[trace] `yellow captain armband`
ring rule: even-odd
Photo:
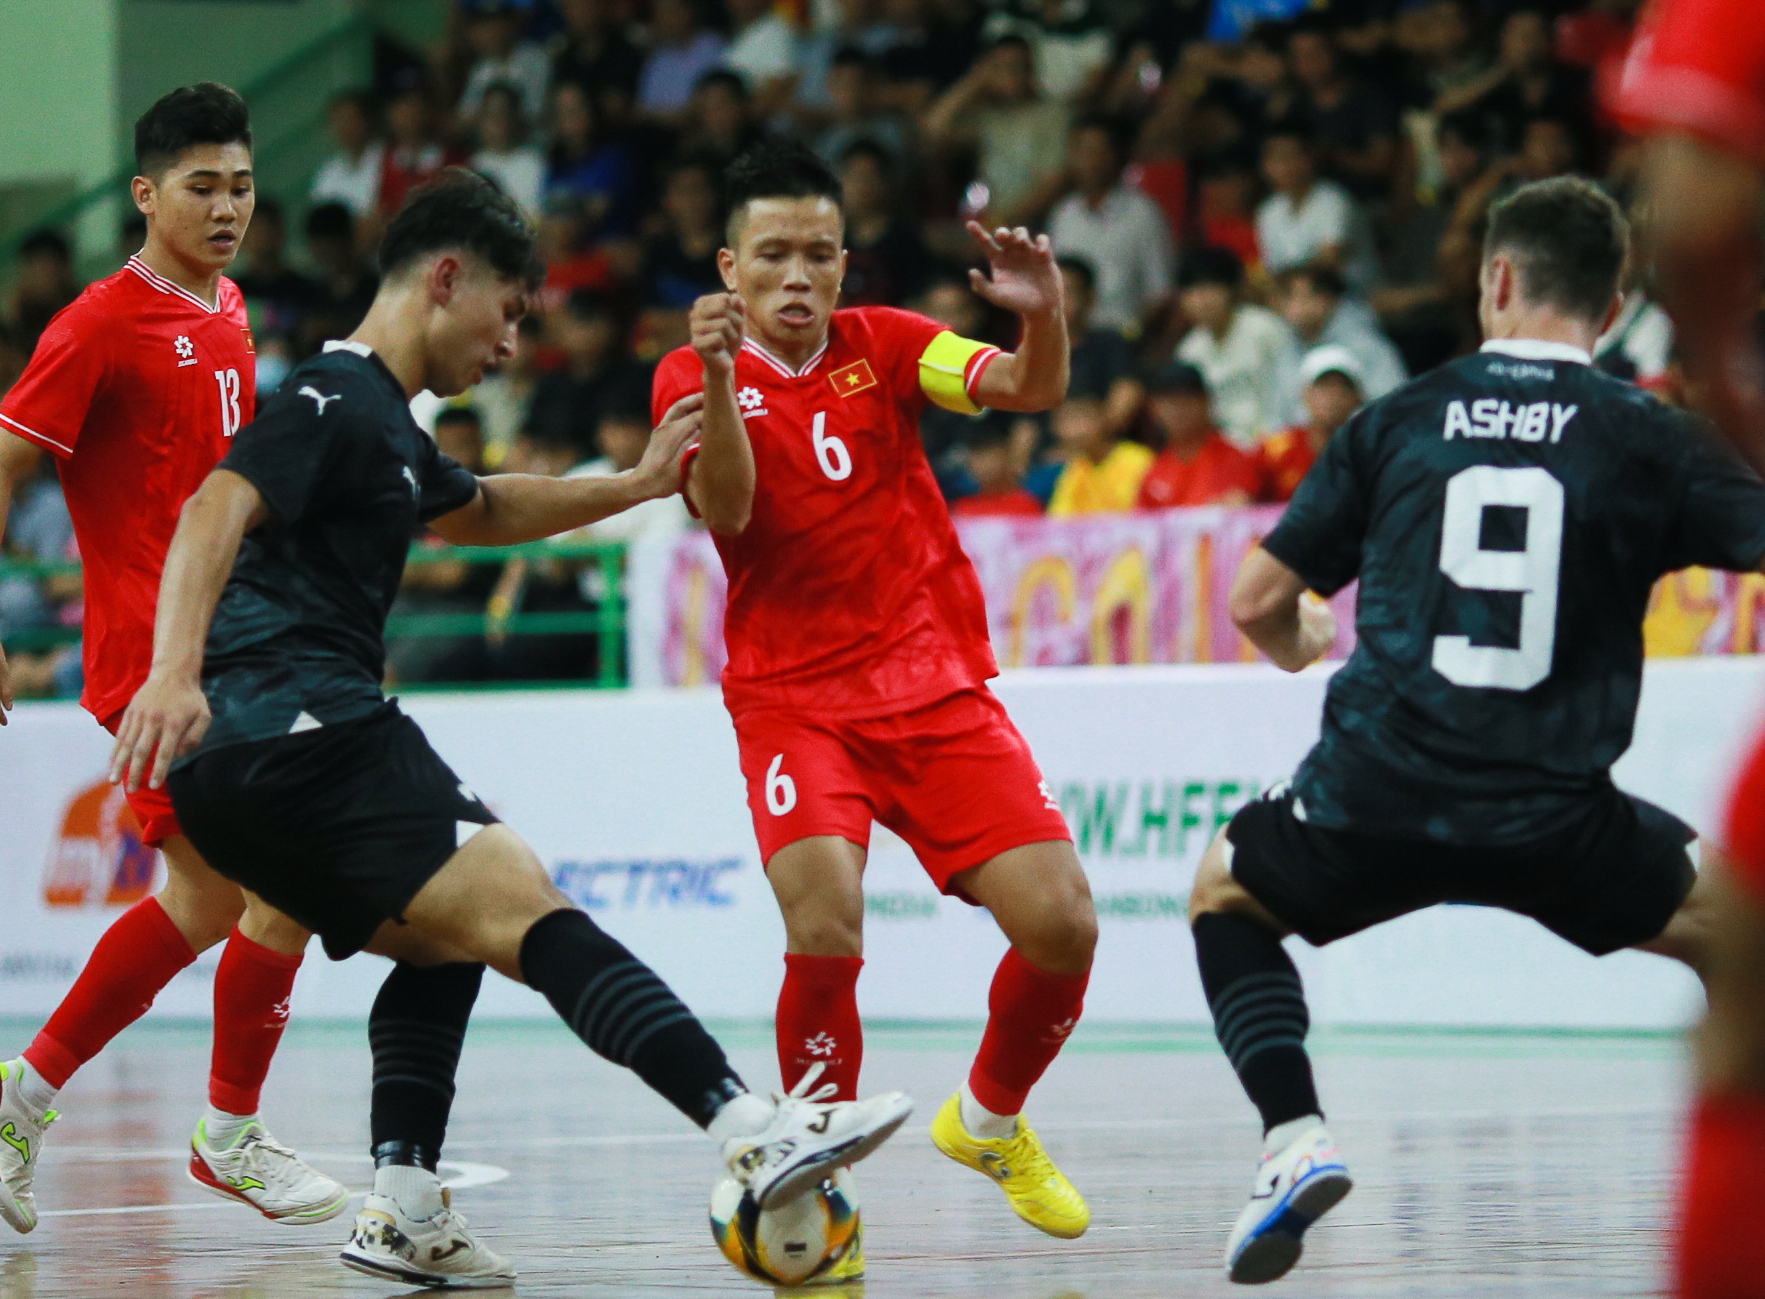
[[[982,408],[972,399],[971,387],[985,358],[998,354],[999,349],[991,345],[964,338],[947,329],[934,337],[920,357],[918,365],[921,388],[931,401],[947,410],[966,415],[979,414]]]

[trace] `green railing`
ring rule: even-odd
[[[512,636],[594,635],[598,662],[595,674],[567,684],[612,689],[626,684],[626,606],[624,582],[625,546],[618,542],[548,541],[508,547],[417,546],[409,553],[407,568],[462,562],[473,564],[503,563],[511,559],[587,561],[600,570],[603,592],[596,608],[580,612],[512,613],[505,619],[494,619],[487,613],[396,613],[387,621],[387,642],[424,637],[453,637],[487,635],[496,630]],[[7,636],[7,648],[40,653],[78,640],[78,628],[46,627]],[[40,579],[80,574],[80,563],[0,559],[0,580],[13,576]]]

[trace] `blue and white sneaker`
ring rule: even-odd
[[[1344,1198],[1353,1187],[1348,1171],[1320,1117],[1281,1127],[1302,1129],[1282,1146],[1264,1154],[1249,1203],[1239,1217],[1228,1240],[1226,1258],[1229,1280],[1242,1284],[1268,1284],[1289,1272],[1303,1251],[1303,1234],[1315,1221]],[[1286,1135],[1279,1127],[1270,1135],[1278,1139]]]

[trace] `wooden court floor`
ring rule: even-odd
[[[1678,1042],[1652,1037],[1333,1033],[1316,1036],[1318,1077],[1332,1125],[1358,1186],[1314,1236],[1299,1270],[1263,1293],[1294,1296],[1522,1296],[1555,1299],[1659,1293],[1686,1071]],[[991,1184],[935,1153],[924,1126],[964,1073],[979,1026],[957,1029],[898,1026],[870,1034],[866,1086],[908,1089],[919,1111],[892,1144],[858,1170],[871,1265],[865,1299],[1144,1299],[1250,1293],[1223,1281],[1220,1249],[1253,1175],[1258,1129],[1211,1037],[1201,1030],[1082,1030],[1031,1102],[1030,1118],[1094,1208],[1090,1234],[1074,1243],[1047,1239],[1016,1220]],[[517,1293],[539,1297],[763,1296],[714,1252],[703,1213],[716,1162],[708,1142],[648,1092],[551,1025],[479,1024],[469,1040],[449,1147],[458,1205],[523,1274]],[[31,1237],[0,1236],[0,1298],[281,1299],[409,1294],[344,1270],[334,1260],[349,1218],[314,1227],[278,1227],[206,1196],[185,1180],[180,1152],[200,1105],[207,1064],[206,1030],[148,1025],[130,1031],[62,1093],[65,1115],[46,1144],[38,1179],[42,1223]],[[295,1025],[266,1092],[265,1112],[276,1133],[354,1187],[366,1188],[367,1049],[359,1026]],[[751,1082],[775,1082],[769,1031],[737,1025],[719,1031]],[[0,1020],[0,1053],[14,1054],[34,1026]]]

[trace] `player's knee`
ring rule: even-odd
[[[162,910],[196,953],[202,952],[227,938],[244,913],[244,899],[238,887],[217,876],[207,880],[193,880],[174,875],[169,877],[158,898]]]
[[[840,907],[817,908],[802,907],[786,918],[788,950],[798,955],[857,957],[862,955],[862,904],[858,908]]]
[[[1188,914],[1191,925],[1204,914],[1223,912],[1233,909],[1234,896],[1243,891],[1232,876],[1227,861],[1227,846],[1223,831],[1205,853],[1190,892]]]

